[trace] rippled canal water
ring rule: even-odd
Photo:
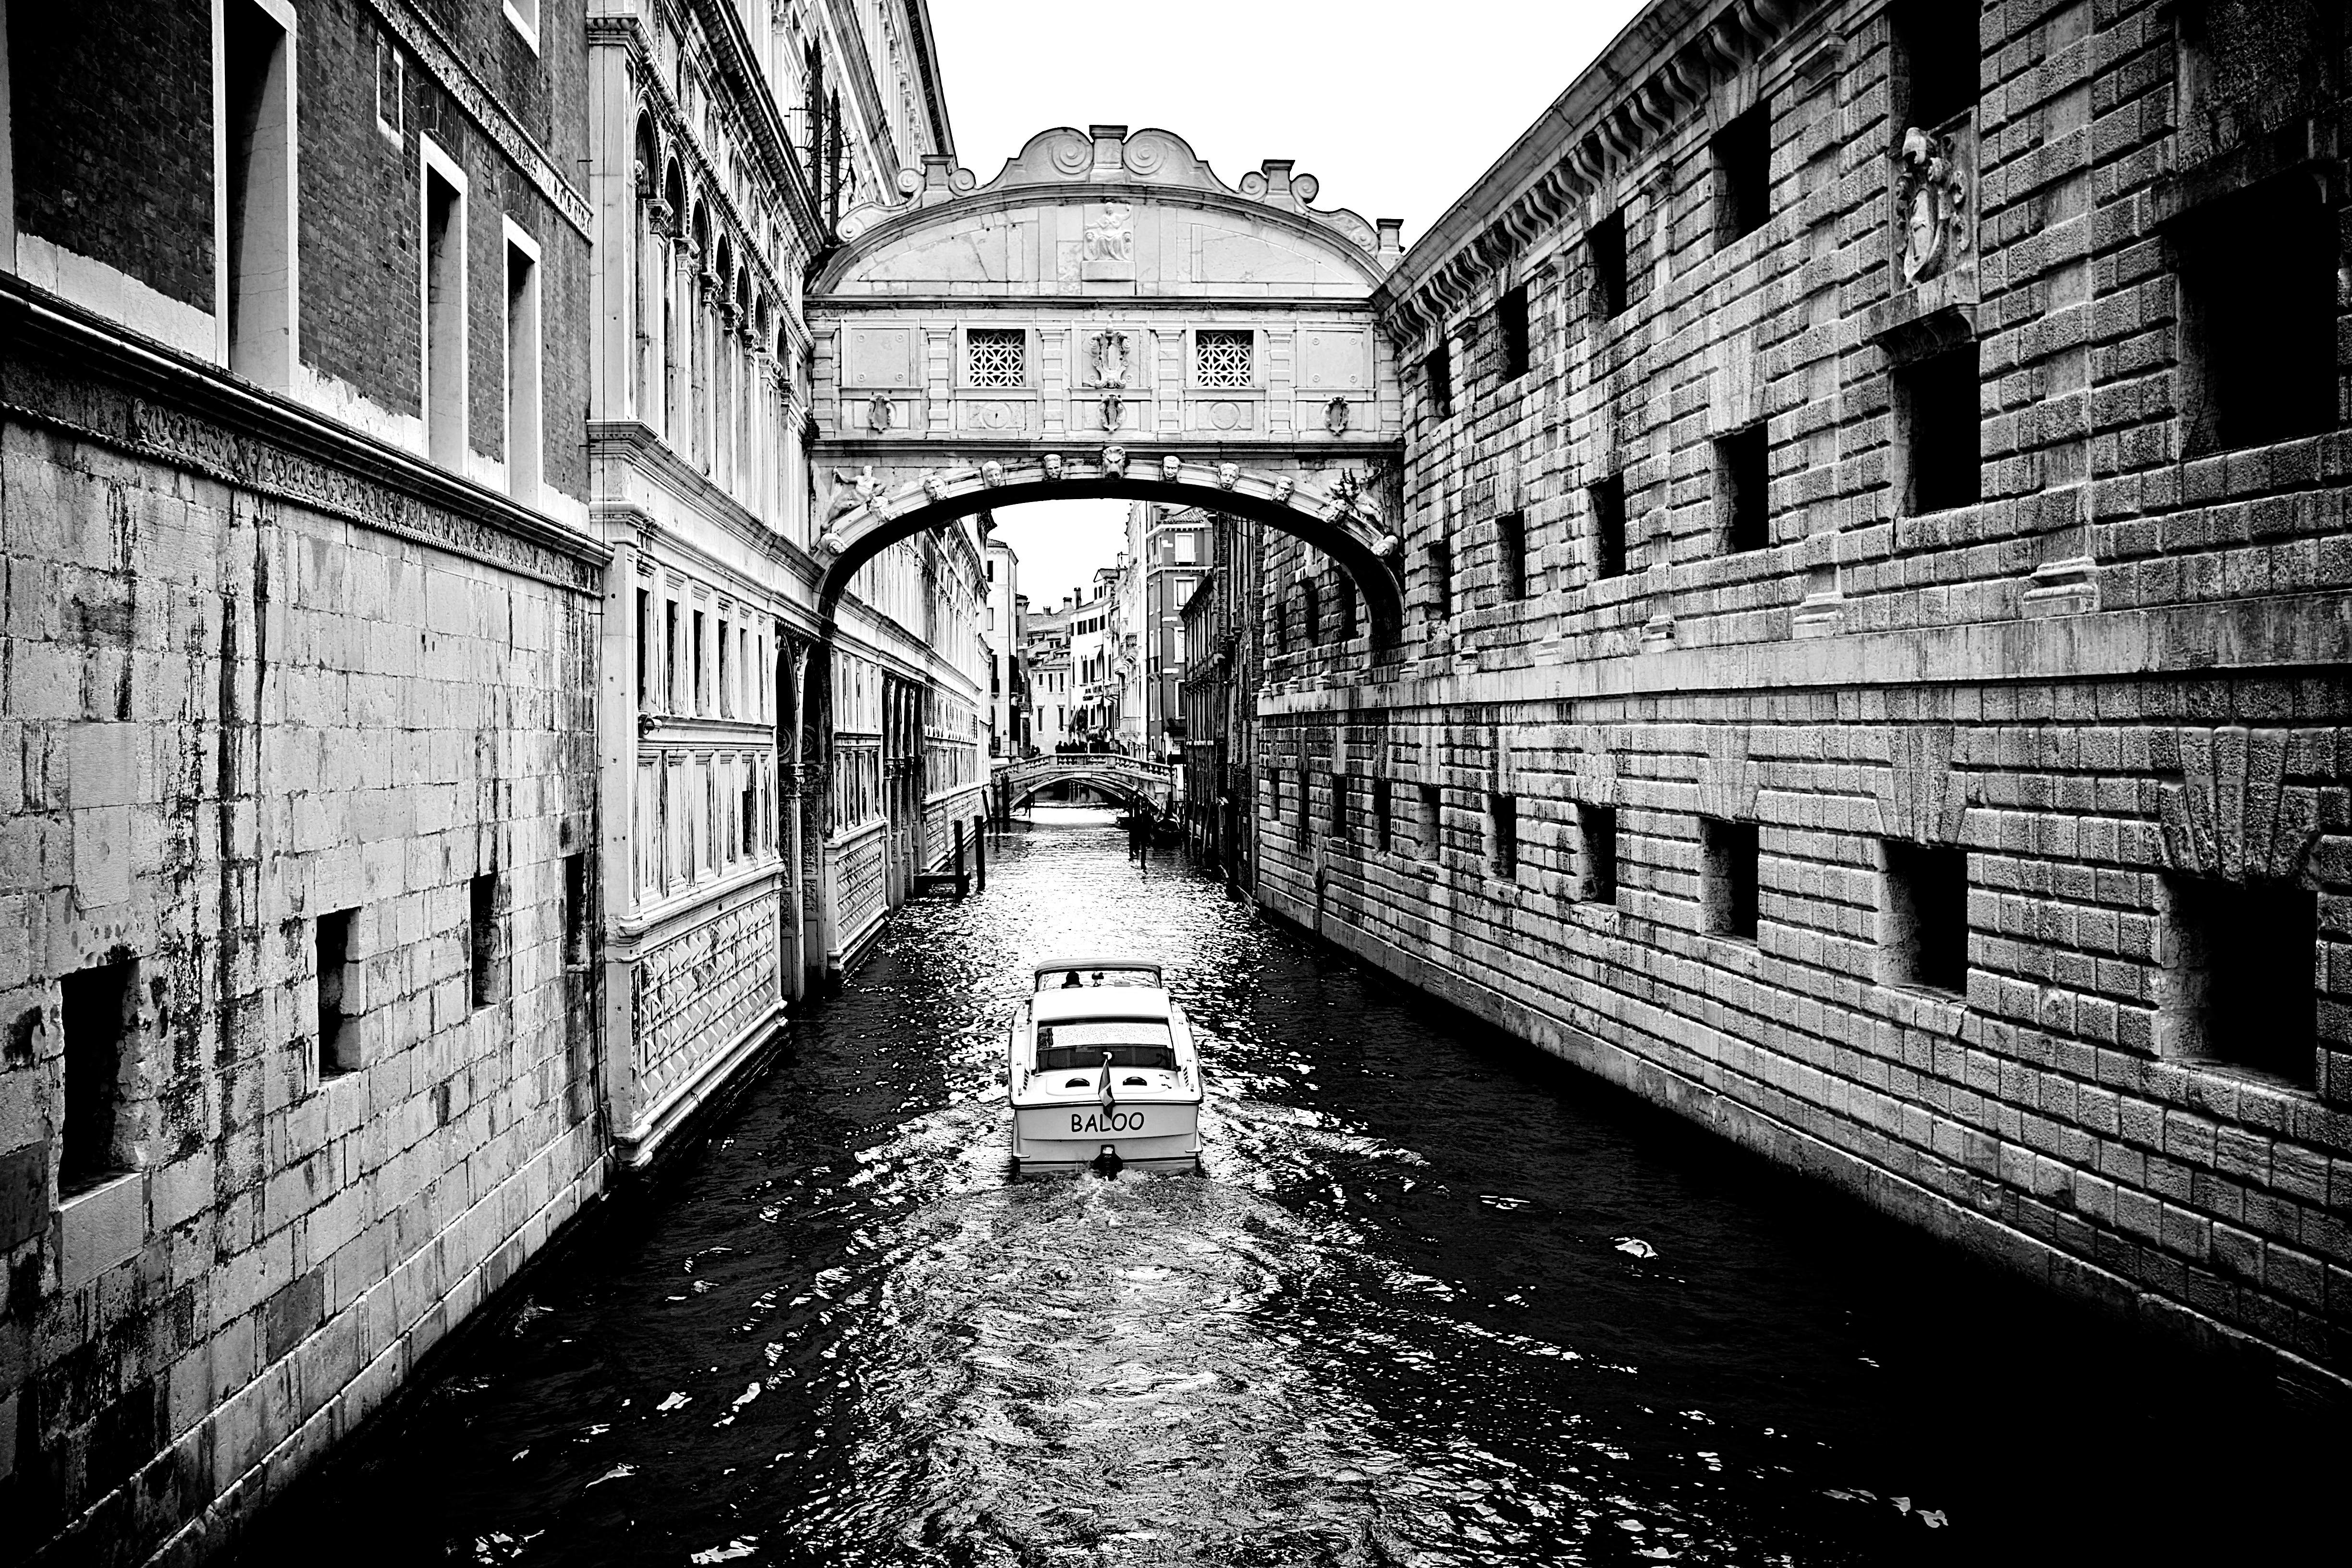
[[[2244,1545],[2332,1508],[2343,1448],[2309,1408],[2215,1389],[2219,1368],[1933,1247],[1886,1221],[1426,1005],[1285,931],[1166,859],[1139,870],[1115,830],[1099,819],[1013,834],[992,857],[986,895],[908,910],[845,991],[796,1023],[789,1054],[642,1200],[614,1209],[435,1368],[436,1384],[280,1506],[247,1556],[280,1562],[307,1537],[478,1562],[949,1564],[2093,1562],[2214,1522]],[[1010,1179],[995,1070],[1002,1026],[1035,958],[1073,950],[1139,951],[1167,960],[1204,1045],[1211,1152],[1204,1175]]]

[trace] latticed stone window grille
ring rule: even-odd
[[[1196,384],[1202,388],[1245,389],[1252,385],[1254,334],[1251,331],[1202,330],[1196,332],[1194,351]]]
[[[1025,384],[1025,331],[1017,329],[971,329],[967,336],[967,373],[969,384],[976,388],[1019,388]]]

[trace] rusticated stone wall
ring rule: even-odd
[[[1380,654],[1341,626],[1328,564],[1270,540],[1265,570],[1288,626],[1267,641],[1257,815],[1262,897],[1273,909],[1559,1054],[1892,1210],[2053,1280],[2334,1381],[2352,1376],[2352,689],[2342,608],[2352,580],[2340,331],[2342,28],[2326,8],[2294,4],[1990,3],[1976,11],[1976,62],[1906,162],[1906,109],[1952,54],[1925,46],[1948,5],[1723,6],[1661,0],[1402,264],[1380,300],[1409,375],[1404,647]],[[2237,379],[2219,333],[2229,325],[2318,347],[2313,398]],[[1737,193],[1726,153],[1761,122],[1768,157]],[[2237,276],[2213,249],[2220,231],[2267,259]],[[1318,584],[1316,637],[1302,647],[1300,577]]]

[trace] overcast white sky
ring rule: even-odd
[[[1402,217],[1408,246],[1508,147],[1639,8],[1638,0],[1450,0],[1408,5],[1391,0],[1168,0],[1147,6],[1111,0],[929,0],[958,159],[984,183],[1038,131],[1107,122],[1164,128],[1184,137],[1228,184],[1268,157],[1289,158],[1321,182],[1318,205],[1350,207],[1368,219]],[[999,533],[1022,555],[1022,587],[1037,608],[1054,603],[1121,548],[1126,502],[1077,501],[1001,510]]]

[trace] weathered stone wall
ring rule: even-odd
[[[1398,665],[1335,640],[1333,574],[1320,568],[1321,645],[1268,644],[1257,824],[1265,901],[1396,972],[1633,1089],[2034,1273],[2340,1377],[2352,1373],[2352,950],[2346,551],[2340,363],[2322,406],[2260,416],[2215,445],[2197,400],[2249,398],[2190,331],[2192,313],[2268,309],[2258,275],[2217,300],[2197,247],[2213,216],[2342,189],[2306,100],[2319,79],[2341,113],[2341,33],[2303,5],[1986,5],[1978,73],[1948,132],[1968,194],[1925,231],[1963,240],[1910,279],[1900,112],[1923,66],[1896,34],[1919,16],[1864,3],[1800,7],[1787,26],[1695,3],[1660,5],[1402,264],[1382,298],[1412,376],[1406,473],[1408,638]],[[2307,910],[2278,992],[2292,1040],[2234,1040],[2202,1007],[2222,922],[2196,913],[2238,897],[2261,917]],[[1719,139],[1759,105],[1769,124],[1769,214],[1748,233],[1726,226]],[[1914,865],[1958,869],[1945,972],[1923,975]],[[1924,476],[1975,424],[1975,495],[1923,506]],[[2247,109],[2242,56],[2284,48],[2294,104]],[[1759,443],[1766,502],[1752,541],[1733,531],[1742,440]],[[2185,146],[2177,83],[2193,78],[2242,95]],[[1958,411],[1914,391],[1918,365],[1973,347]],[[2301,256],[2257,211],[2242,235],[2286,279]],[[1267,599],[1296,595],[1297,547],[1269,546]],[[1525,288],[1527,369],[1510,364],[1509,291]],[[1614,219],[1624,233],[1622,288],[1595,268]],[[2323,303],[2298,335],[2332,346],[2340,317]],[[1602,536],[1622,483],[1622,546]]]
[[[285,494],[302,461],[253,440],[226,471],[171,462],[58,422],[13,416],[0,430],[11,590],[7,624],[0,1009],[8,1025],[0,1083],[0,1237],[8,1268],[0,1325],[0,1494],[19,1542],[57,1533],[135,1560],[186,1525],[236,1513],[386,1395],[408,1365],[595,1190],[603,1152],[587,1116],[588,1054],[573,997],[588,910],[566,902],[565,858],[588,849],[593,816],[592,563],[536,552],[548,571],[382,529]],[[338,1040],[321,1041],[321,918],[349,911],[341,963]],[[100,1036],[112,1133],[92,1161],[79,1115],[93,1058],[68,1054]],[[94,1014],[76,978],[119,964],[131,994],[113,1017]],[[11,405],[62,384],[10,363]],[[478,521],[444,513],[419,532],[488,539]]]

